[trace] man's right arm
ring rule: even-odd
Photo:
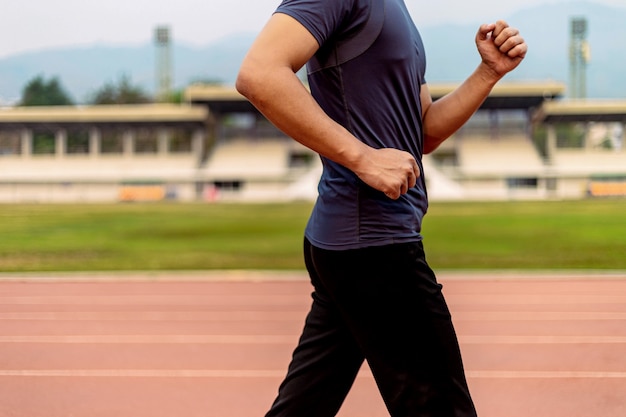
[[[283,13],[274,13],[253,44],[241,65],[236,84],[237,90],[243,95],[269,120],[286,134],[316,152],[350,169],[366,183],[395,199],[415,185],[419,170],[413,157],[408,153],[392,149],[376,150],[366,145],[329,117],[320,107],[298,78],[296,74],[319,48],[317,41],[309,31],[295,19]]]

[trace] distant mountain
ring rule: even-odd
[[[521,30],[530,47],[528,56],[516,71],[507,76],[507,80],[553,80],[567,83],[569,79],[569,44],[570,22],[571,17],[585,16],[588,21],[588,37],[592,52],[587,79],[588,97],[607,98],[626,98],[626,77],[622,76],[626,68],[626,7],[611,7],[582,1],[571,3],[560,3],[529,8],[504,18]],[[90,47],[55,49],[21,54],[0,59],[0,104],[16,102],[25,84],[36,75],[58,76],[76,102],[85,102],[92,93],[108,82],[114,82],[124,75],[129,76],[132,83],[140,85],[148,92],[154,92],[156,51],[153,45],[149,44],[118,47],[99,45]],[[233,84],[239,65],[254,37],[255,33],[242,33],[226,37],[202,48],[176,43],[172,49],[174,88],[182,88],[195,80],[220,80],[225,84]],[[426,46],[428,61],[427,78],[429,82],[459,82],[472,72],[479,60],[474,44],[474,36],[481,21],[464,25],[442,25],[419,27]]]
[[[19,99],[23,87],[29,80],[38,75],[47,77],[58,76],[62,84],[76,102],[85,102],[92,94],[106,83],[115,82],[122,76],[128,76],[133,84],[141,86],[147,92],[154,93],[156,83],[156,49],[151,43],[137,46],[121,46],[117,47],[100,45],[89,47],[54,49],[15,55],[0,60],[0,104],[14,102]],[[221,40],[205,47],[194,47],[182,44],[176,44],[172,46],[173,88],[182,88],[196,80],[220,80],[227,84],[233,83],[235,75],[246,51],[254,38],[254,34],[238,34]]]

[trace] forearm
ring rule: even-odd
[[[262,114],[278,128],[290,137],[316,152],[332,160],[353,170],[358,163],[362,161],[368,147],[333,120],[323,111],[291,69],[287,67],[263,70],[259,70],[260,66],[250,63],[254,70],[248,71],[243,67],[238,78],[237,88]]]
[[[475,71],[459,86],[453,91],[431,104],[423,115],[424,137],[424,153],[432,152],[444,141],[464,125],[482,104],[501,77],[489,70],[482,62]]]

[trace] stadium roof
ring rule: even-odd
[[[531,109],[539,106],[546,100],[550,100],[561,97],[565,91],[565,84],[549,81],[547,82],[500,82],[493,88],[490,94],[481,107],[481,109]],[[453,91],[459,84],[429,84],[429,89],[434,101]]]
[[[194,104],[200,104],[207,105],[212,113],[216,114],[257,112],[256,108],[243,96],[233,87],[228,87],[216,85],[194,84],[186,88],[184,95],[185,101]]]
[[[552,99],[562,96],[566,88],[562,83],[552,82],[535,82],[531,83],[521,82],[501,82],[495,86],[488,98],[484,102],[481,108],[486,109],[528,109],[540,106],[547,99]],[[248,112],[255,111],[254,107],[232,87],[196,84],[188,87],[185,91],[185,100],[190,103],[207,105],[212,113],[219,114],[238,112]],[[430,93],[435,101],[453,90],[459,85],[450,83],[451,84],[429,84]]]
[[[533,119],[538,122],[549,123],[572,122],[617,122],[626,123],[626,100],[601,100],[580,99],[576,100],[552,101],[546,101],[536,113]]]
[[[206,123],[208,116],[208,110],[203,106],[197,106],[166,104],[149,104],[145,105],[109,105],[87,106],[62,106],[20,107],[4,108],[0,109],[0,126],[4,125],[21,126],[46,125],[97,124],[187,124],[198,125]]]

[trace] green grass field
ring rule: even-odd
[[[303,230],[311,208],[310,204],[122,204],[98,205],[0,205],[0,272],[67,271],[97,271],[245,269],[302,269],[301,247]],[[433,203],[424,223],[424,236],[429,262],[436,269],[583,269],[626,270],[626,200],[585,200],[575,201],[472,203]]]

